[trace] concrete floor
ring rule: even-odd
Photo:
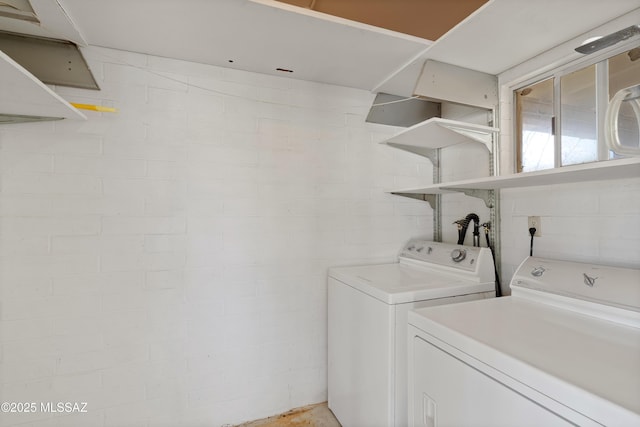
[[[318,404],[311,405],[295,409],[285,413],[260,420],[253,421],[241,424],[236,427],[302,427],[306,426],[313,427],[342,427],[328,408],[326,402]]]

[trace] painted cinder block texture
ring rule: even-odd
[[[392,261],[405,240],[415,236],[430,237],[432,212],[426,203],[384,194],[385,189],[431,181],[431,167],[428,160],[377,143],[399,129],[363,122],[374,97],[369,92],[91,47],[83,51],[101,87],[101,92],[54,87],[68,101],[117,107],[117,114],[86,112],[90,120],[13,125],[0,127],[0,401],[88,402],[88,414],[0,414],[0,426],[214,426],[256,419],[326,399],[326,270],[328,266]]]

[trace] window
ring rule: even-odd
[[[610,101],[620,93],[627,93],[620,105],[619,112],[617,118],[617,131],[621,152],[626,152],[632,149],[634,154],[638,154],[640,147],[640,85],[638,85],[640,78],[640,47],[628,51],[617,55],[608,60],[609,90],[609,97]]]
[[[569,66],[541,77],[541,79],[514,91],[516,112],[517,152],[517,172],[525,172],[622,157],[610,151],[606,144],[604,136],[605,111],[610,100],[619,90],[640,84],[640,46],[608,58],[593,61],[589,65]],[[640,101],[634,102],[623,102],[616,122],[621,145],[638,146],[640,139]]]
[[[596,95],[596,66],[592,65],[574,72],[560,77],[560,124],[561,139],[560,154],[561,165],[575,164],[598,161],[598,150],[597,143],[598,139],[597,128]]]
[[[516,108],[518,120],[520,141],[519,160],[519,172],[525,172],[554,167],[554,79],[551,78],[516,91]]]

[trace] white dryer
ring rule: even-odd
[[[511,282],[512,296],[485,301],[417,310],[409,314],[409,425],[430,427],[465,426],[640,426],[640,270],[619,268],[530,257],[522,263]]]
[[[492,297],[495,293],[494,261],[488,248],[470,247],[412,239],[401,252],[397,263],[330,268],[328,282],[328,405],[344,427],[405,427],[407,423],[407,316],[410,309]]]

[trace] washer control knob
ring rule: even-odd
[[[466,255],[466,250],[464,249],[454,249],[451,253],[451,257],[453,261],[457,263],[460,262],[465,259]]]
[[[540,266],[536,267],[535,266],[531,272],[531,275],[535,277],[541,277],[544,273],[546,271],[544,267]]]

